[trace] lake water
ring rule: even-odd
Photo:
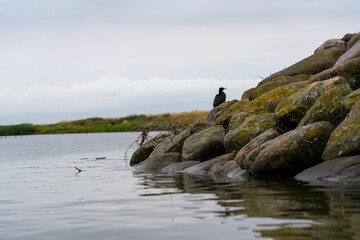
[[[101,134],[45,135],[0,138],[0,240],[15,239],[62,239],[90,240],[95,239],[195,239],[328,239],[360,239],[360,189],[355,187],[326,187],[314,186],[290,180],[255,179],[242,181],[185,175],[151,174],[138,173],[131,168],[123,158],[128,146],[137,139],[139,133],[109,133]],[[77,175],[75,166],[85,170]],[[134,149],[130,149],[127,155],[131,156]]]

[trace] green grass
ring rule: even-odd
[[[194,122],[205,120],[208,112],[204,111],[191,111],[193,112],[173,113],[169,113],[154,115],[147,115],[143,114],[139,115],[130,115],[126,117],[118,118],[104,118],[96,117],[71,121],[64,121],[54,124],[39,125],[29,124],[23,124],[4,126],[0,126],[0,136],[22,135],[43,134],[54,134],[77,133],[113,132],[124,132],[148,130],[153,131],[165,131],[183,128]]]

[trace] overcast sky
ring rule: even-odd
[[[360,32],[360,0],[304,0],[300,1],[278,0],[130,0],[0,0],[0,125],[23,123],[46,123],[90,117],[116,117],[142,113],[161,113],[211,109],[213,98],[220,86],[225,86],[228,100],[240,98],[243,91],[256,85],[260,79],[312,54],[314,50],[326,40],[333,38],[341,38],[346,32]]]

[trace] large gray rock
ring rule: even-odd
[[[299,127],[309,124],[314,122],[325,121],[329,122],[335,126],[339,125],[341,121],[343,121],[347,114],[347,110],[343,104],[343,98],[351,92],[351,90],[348,84],[336,86],[324,92],[306,113],[302,120],[300,122],[298,126]]]
[[[167,166],[177,163],[181,161],[181,158],[180,153],[175,152],[171,152],[169,153],[161,153],[154,155],[153,154],[147,159],[139,164],[135,165],[134,168],[141,171],[148,172],[155,171],[159,171],[166,167]]]
[[[261,81],[260,85],[267,82],[273,78],[283,75],[292,76],[303,74],[309,74],[313,75],[321,72],[334,66],[337,61],[344,52],[344,49],[335,48],[331,48],[320,51],[318,51],[312,55],[294,64],[287,68],[275,73]]]
[[[318,52],[326,50],[326,49],[335,48],[339,49],[345,52],[346,48],[346,42],[344,40],[340,39],[332,39],[328,40],[320,46],[314,51],[314,53],[318,53]]]
[[[344,121],[335,129],[330,138],[327,144],[323,154],[323,159],[328,160],[344,156],[360,154],[360,100],[354,104]]]
[[[325,81],[310,83],[306,88],[295,93],[288,97],[278,104],[275,113],[281,128],[285,130],[290,130],[295,128],[299,123],[306,113],[322,94],[331,89],[339,85],[343,85],[347,86],[348,82],[344,78],[340,77],[335,77]]]
[[[264,143],[279,136],[280,135],[278,131],[272,128],[273,129],[269,129],[253,139],[247,144],[242,148],[239,151],[236,155],[235,159],[234,159],[239,166],[243,169],[251,169],[252,162],[253,158],[249,157],[252,156],[251,152],[252,152],[259,147]]]
[[[224,139],[224,144],[227,152],[236,152],[244,146],[254,138],[269,129],[276,127],[276,121],[275,114],[271,113],[267,113],[269,114],[264,114],[251,116],[246,119],[241,126],[228,132]]]
[[[233,160],[229,160],[231,161],[224,161],[215,163],[209,170],[209,174],[213,176],[230,178],[245,179],[249,177],[249,172],[240,168],[237,163]]]
[[[222,155],[217,157],[201,163],[185,169],[183,172],[185,173],[197,175],[205,174],[209,174],[209,171],[213,165],[218,163],[221,162],[227,162],[233,160],[235,156],[233,153],[228,154]]]
[[[211,110],[208,115],[206,121],[210,123],[215,123],[221,114],[222,114],[232,105],[237,102],[239,101],[235,100],[232,100],[234,101],[230,101],[223,103],[216,107]]]
[[[189,126],[178,134],[174,136],[172,135],[167,137],[160,143],[156,146],[150,156],[159,154],[160,153],[175,152],[179,152],[179,154],[182,150],[183,144],[185,140],[193,134],[209,127],[210,125],[209,123],[205,123],[199,122],[201,123],[195,123]]]
[[[344,63],[349,60],[359,57],[360,57],[360,41],[358,41],[339,58],[335,64],[334,67],[336,67]]]
[[[322,181],[334,183],[356,184],[360,184],[360,155],[356,156],[351,156],[339,158],[323,162],[317,165],[307,169],[295,176],[295,179],[302,181],[311,182],[324,182]]]
[[[343,103],[344,107],[349,111],[358,100],[360,100],[360,89],[356,89],[358,90],[354,91],[345,97],[344,96]]]
[[[321,161],[321,155],[332,132],[334,128],[329,122],[316,122],[283,134],[276,138],[266,142],[259,147],[262,149],[256,157],[251,167],[251,171],[255,174],[273,174],[290,175],[298,173],[307,168],[315,165]]]
[[[130,166],[133,166],[140,163],[148,158],[156,146],[160,143],[165,140],[166,137],[169,137],[169,134],[159,134],[138,148],[133,154],[130,161]]]
[[[225,134],[225,129],[220,124],[215,126],[211,127],[202,131],[198,133],[194,134],[185,140],[182,151],[182,161],[189,161],[193,160],[198,161],[205,161],[225,153],[225,149],[223,143],[224,138]]]

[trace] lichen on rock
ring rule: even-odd
[[[346,118],[341,123],[334,131],[331,136],[327,144],[323,154],[323,159],[328,160],[344,156],[360,154],[360,100],[358,100],[351,109]]]
[[[224,139],[224,144],[227,152],[236,152],[244,146],[254,138],[269,129],[276,127],[276,123],[275,114],[270,113],[264,114],[251,116],[246,119],[241,126],[228,132]]]

